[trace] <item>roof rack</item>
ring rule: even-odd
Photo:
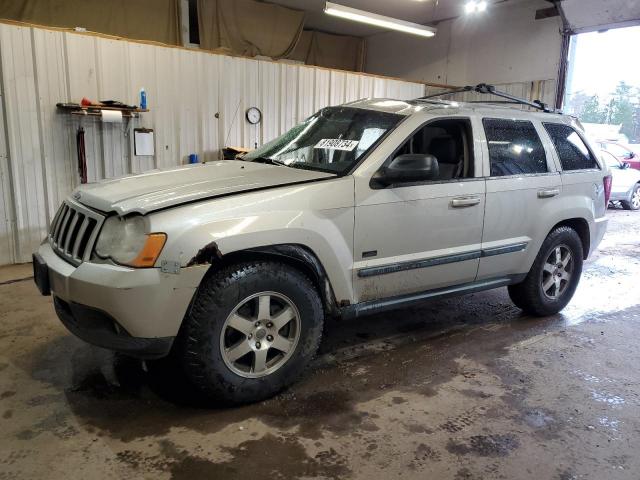
[[[495,86],[483,83],[475,86],[468,86],[462,87],[448,91],[429,95],[421,97],[415,99],[416,101],[427,100],[437,97],[454,94],[468,92],[474,92],[484,94],[489,94],[504,98],[508,100],[508,102],[502,101],[473,101],[469,103],[511,103],[524,105],[549,113],[561,113],[560,111],[553,108],[544,103],[539,100],[530,101],[526,99],[512,95],[502,91],[496,90]]]

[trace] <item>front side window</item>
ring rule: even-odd
[[[405,117],[396,114],[349,107],[327,107],[310,117],[281,136],[244,156],[242,160],[270,163],[292,167],[341,174],[348,172],[358,161],[361,157],[374,148],[381,138],[398,124]]]
[[[562,124],[550,123],[543,123],[544,126],[552,140],[561,163],[563,170],[567,171],[598,168],[597,162],[590,152],[583,140],[571,126]]]
[[[412,135],[395,153],[393,158],[403,154],[413,154],[432,155],[438,161],[439,173],[435,181],[442,181],[455,180],[474,177],[473,138],[470,120],[463,118],[454,118],[431,121]]]
[[[484,118],[483,124],[487,138],[492,177],[526,174],[546,173],[548,170],[544,148],[533,124],[529,121]]]

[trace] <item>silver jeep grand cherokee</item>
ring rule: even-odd
[[[235,161],[220,161],[125,177],[80,187],[61,205],[47,237],[34,255],[35,280],[43,294],[52,294],[57,315],[72,333],[89,343],[143,358],[175,355],[186,375],[205,397],[224,403],[252,402],[273,395],[298,377],[318,349],[325,315],[351,317],[398,308],[428,299],[506,286],[514,303],[530,315],[554,315],[568,304],[579,282],[583,261],[600,243],[607,225],[605,215],[611,179],[574,119],[562,115],[448,101],[371,99],[323,109],[275,140]]]

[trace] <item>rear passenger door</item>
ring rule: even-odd
[[[568,124],[553,122],[543,122],[544,128],[550,139],[561,170],[561,178],[563,186],[561,198],[564,204],[578,207],[593,213],[594,218],[604,217],[606,210],[606,203],[604,199],[604,188],[601,168],[597,161],[596,157],[578,131]]]
[[[542,140],[542,125],[529,119],[484,117],[482,121],[485,139],[483,151],[487,178],[486,185],[486,202],[481,255],[477,280],[508,277],[528,271],[546,235],[550,216],[561,198],[562,183],[551,154],[551,146]]]

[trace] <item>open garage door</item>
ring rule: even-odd
[[[611,28],[636,25],[640,25],[640,1],[636,0],[563,0],[561,4],[571,31],[578,33]]]

